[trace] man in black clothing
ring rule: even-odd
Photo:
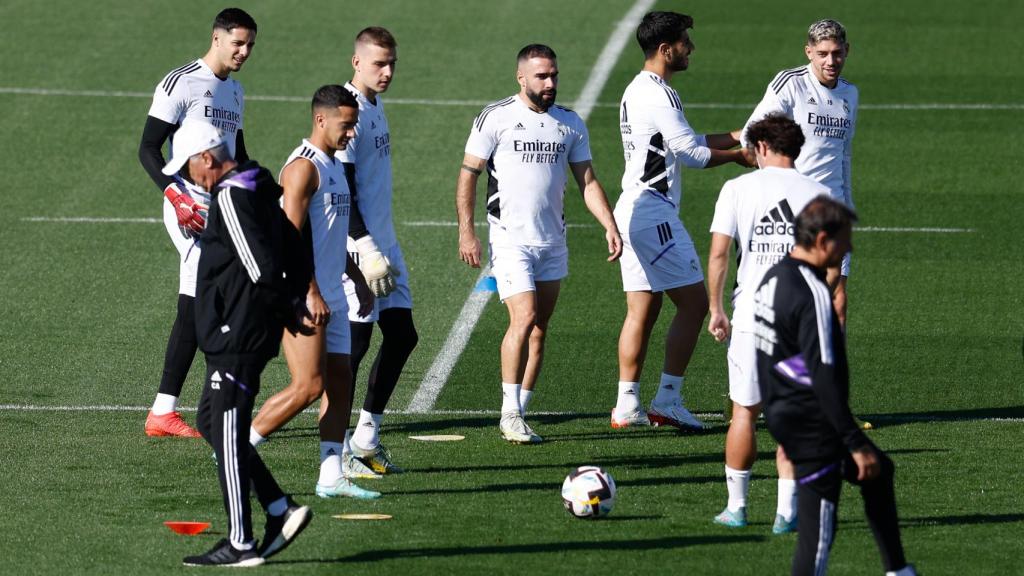
[[[228,536],[205,554],[184,558],[185,565],[255,566],[287,546],[312,519],[309,507],[299,506],[282,491],[254,448],[250,447],[248,436],[254,402],[259,390],[261,372],[269,360],[277,355],[283,330],[305,330],[308,313],[304,301],[311,274],[310,248],[279,207],[281,189],[266,169],[251,161],[239,166],[231,157],[225,134],[207,122],[187,119],[175,135],[172,159],[162,171],[174,175],[184,168],[195,183],[212,192],[208,223],[202,235],[203,249],[198,263],[195,323],[199,346],[206,355],[207,374],[197,417],[199,431],[216,453],[219,480],[228,517]],[[267,514],[267,528],[260,548],[253,537],[249,496],[250,482]]]
[[[856,215],[843,204],[822,195],[806,205],[795,223],[795,247],[789,255],[767,272],[755,296],[755,325],[758,374],[767,427],[794,463],[798,480],[798,543],[792,566],[792,575],[824,575],[837,526],[837,508],[843,479],[861,487],[866,516],[880,551],[886,573],[899,576],[915,575],[914,568],[906,563],[901,542],[893,485],[894,466],[891,460],[866,437],[853,418],[849,405],[849,378],[844,336],[825,280],[826,268],[839,265],[844,255],[852,251],[851,234]]]

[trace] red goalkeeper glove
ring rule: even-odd
[[[200,203],[195,202],[188,193],[181,188],[176,182],[165,187],[164,194],[175,210],[179,226],[200,235],[206,224],[206,217],[209,208]]]

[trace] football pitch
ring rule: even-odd
[[[500,401],[498,349],[508,318],[494,294],[473,291],[480,274],[458,260],[454,188],[470,123],[484,105],[515,93],[514,56],[525,43],[549,43],[559,55],[559,102],[586,114],[596,172],[614,204],[623,164],[617,117],[618,97],[643,63],[630,26],[621,50],[614,42],[619,25],[644,6],[690,13],[695,19],[691,68],[673,79],[691,124],[700,133],[740,128],[777,71],[805,63],[802,47],[808,23],[829,16],[846,24],[852,49],[843,75],[861,89],[852,192],[862,221],[855,234],[848,335],[854,413],[874,425],[868,436],[897,463],[897,497],[907,557],[925,574],[1020,574],[1024,537],[1024,457],[1024,260],[1024,194],[1019,167],[1024,151],[1024,68],[1019,65],[1024,4],[1011,0],[975,3],[940,1],[771,2],[559,0],[547,3],[385,0],[375,2],[239,2],[259,23],[256,49],[237,77],[246,88],[245,137],[250,155],[275,172],[309,129],[309,99],[317,86],[350,80],[351,39],[363,26],[385,25],[399,40],[399,69],[385,98],[392,137],[396,228],[407,260],[420,340],[392,399],[382,438],[408,473],[360,483],[385,494],[379,501],[319,500],[313,493],[318,461],[316,416],[304,413],[260,449],[284,489],[314,510],[314,521],[293,546],[258,569],[261,573],[554,574],[628,574],[646,572],[741,575],[788,573],[796,536],[771,536],[775,499],[773,444],[762,430],[749,503],[750,527],[729,530],[710,522],[726,503],[723,466],[726,349],[703,333],[687,375],[686,403],[711,425],[704,434],[681,434],[665,428],[612,430],[608,423],[617,388],[616,341],[625,309],[617,264],[606,263],[604,239],[572,183],[566,193],[571,266],[551,325],[544,370],[529,418],[546,442],[538,446],[509,446],[497,432]],[[0,225],[0,574],[179,574],[182,556],[203,552],[227,533],[210,447],[200,440],[147,438],[142,427],[159,380],[178,287],[177,255],[160,221],[162,199],[136,158],[153,88],[166,72],[205,54],[217,5],[192,0],[172,3],[6,0],[0,7],[0,162],[4,203]],[[880,574],[882,569],[856,490],[845,489],[830,567],[833,574]],[[573,519],[563,510],[558,488],[569,470],[590,463],[608,470],[620,489],[613,514],[597,522]],[[721,186],[741,168],[684,171],[683,220],[705,259],[714,204]],[[655,391],[667,317],[656,326],[640,392],[647,403]],[[200,355],[182,395],[186,421],[194,422],[204,364]],[[210,520],[212,529],[196,538],[171,534],[163,520]],[[289,382],[281,356],[264,372],[262,400]],[[427,444],[409,436],[458,433],[464,441]],[[391,520],[355,521],[332,518],[345,513],[387,513]],[[257,538],[262,534],[262,513],[253,513]]]

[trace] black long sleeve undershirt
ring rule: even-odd
[[[163,145],[177,129],[177,125],[168,123],[148,115],[138,150],[139,160],[146,172],[161,191],[174,182],[173,177],[163,174],[162,170],[166,162],[162,152]],[[236,147],[235,160],[240,165],[244,164],[250,160],[244,142],[243,130],[239,130],[236,134]]]
[[[358,198],[356,186],[355,169],[354,164],[350,163],[343,163],[344,169],[351,196],[351,206],[348,236],[355,240],[370,235],[366,226],[358,205]]]

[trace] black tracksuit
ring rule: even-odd
[[[202,235],[203,250],[199,259],[196,296],[196,329],[200,347],[206,355],[207,375],[197,417],[198,429],[216,451],[218,474],[228,517],[229,539],[237,549],[254,545],[249,494],[251,480],[263,507],[285,496],[248,440],[254,402],[260,386],[260,375],[267,362],[278,354],[283,327],[294,328],[311,276],[310,250],[278,204],[282,191],[268,171],[251,161],[224,175],[214,188],[207,226]]]
[[[871,443],[858,426],[849,407],[849,376],[844,335],[833,307],[824,272],[802,261],[788,256],[767,272],[755,296],[755,322],[758,375],[767,427],[794,463],[798,479],[798,543],[791,574],[824,574],[836,530],[837,508],[843,478],[861,487],[867,518],[881,552],[885,570],[898,570],[906,564],[901,543],[894,497],[892,461]],[[876,450],[882,472],[872,481],[858,482],[856,465],[849,453],[869,445]]]

